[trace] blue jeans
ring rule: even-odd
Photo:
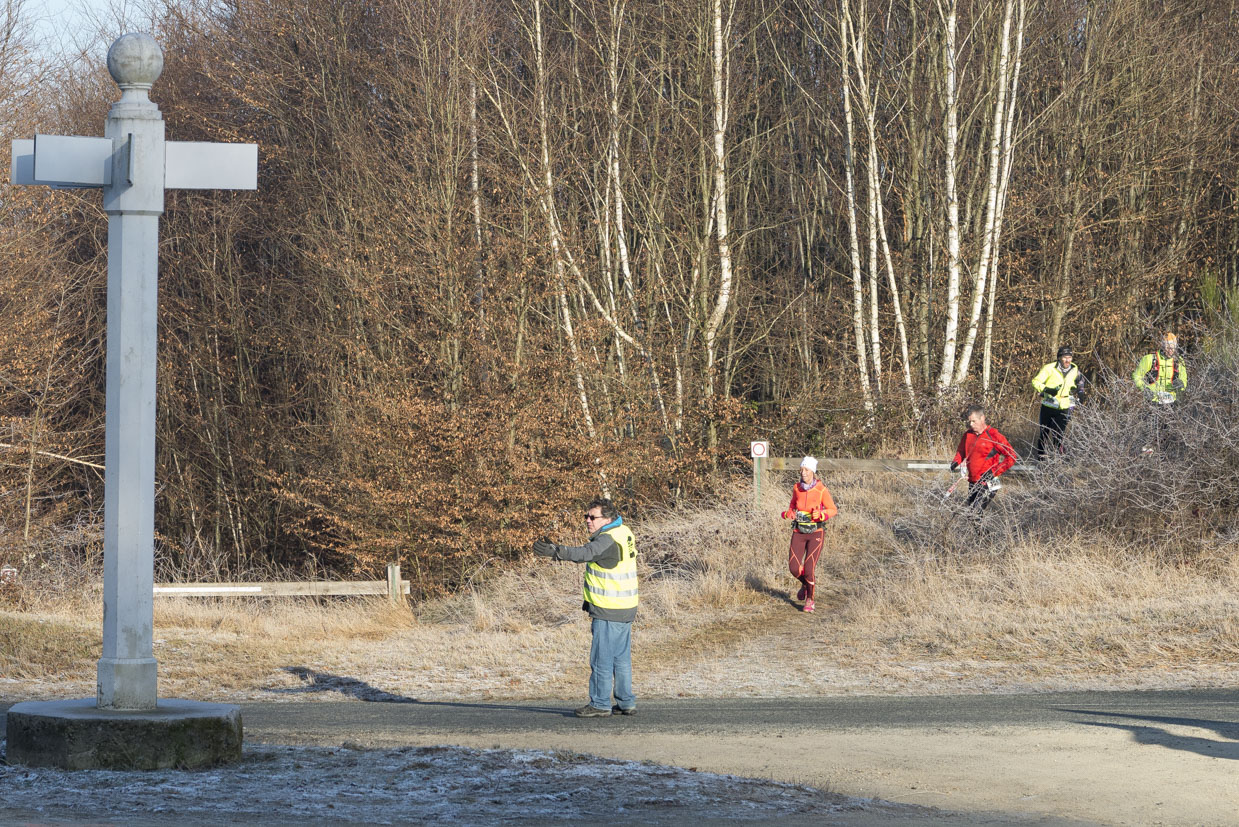
[[[616,622],[593,618],[592,623],[592,641],[590,655],[591,677],[589,683],[590,705],[600,709],[610,709],[613,687],[615,699],[620,707],[626,709],[635,707],[635,698],[632,689],[631,646],[631,622]]]

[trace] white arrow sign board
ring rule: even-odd
[[[44,185],[63,188],[95,188],[111,185],[113,142],[109,138],[45,135],[37,135],[34,140],[22,139],[12,141],[10,182],[16,185]],[[257,188],[257,145],[166,141],[165,146],[165,189],[224,189],[253,190]]]
[[[10,183],[16,185],[34,185],[34,161],[33,140],[29,139],[12,140],[11,149]]]
[[[65,136],[41,136],[31,139],[13,140],[11,146],[10,184],[19,185],[42,185],[58,188],[102,187],[110,183],[112,143],[108,138]],[[36,141],[43,152],[36,156]],[[36,157],[44,159],[37,164]]]
[[[74,185],[80,187],[102,187],[111,184],[113,144],[111,138],[49,135],[36,135],[34,142],[34,179],[39,182]]]
[[[165,145],[165,187],[169,189],[216,189],[257,190],[257,170],[258,144],[187,142],[168,141]]]

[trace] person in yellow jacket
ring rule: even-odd
[[[612,694],[617,704],[615,710],[624,715],[635,715],[636,703],[632,688],[631,647],[631,627],[636,615],[639,597],[636,561],[637,553],[634,537],[610,499],[595,499],[586,506],[584,518],[591,536],[586,544],[577,547],[558,545],[545,538],[532,544],[535,555],[585,564],[583,608],[592,618],[592,642],[590,655],[591,677],[589,683],[590,702],[573,713],[578,717],[605,717],[613,715]]]
[[[1157,351],[1143,356],[1132,375],[1133,380],[1155,404],[1168,405],[1176,401],[1179,394],[1187,390],[1187,373],[1181,359],[1177,358],[1177,336],[1171,332],[1166,332]]]
[[[1080,400],[1085,379],[1073,361],[1074,355],[1071,346],[1064,345],[1057,350],[1057,361],[1045,364],[1033,379],[1031,385],[1041,397],[1038,436],[1035,449],[1038,460],[1044,459],[1049,449],[1062,452],[1062,441],[1072,410]]]

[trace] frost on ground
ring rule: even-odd
[[[87,818],[94,823],[113,819],[127,823],[285,823],[289,821],[378,824],[423,823],[499,824],[556,822],[665,824],[719,820],[768,820],[799,816],[819,817],[866,809],[870,802],[833,795],[812,788],[562,752],[446,747],[411,747],[381,750],[250,745],[239,764],[209,770],[132,772],[75,771],[0,765],[0,823],[11,817],[55,821]]]

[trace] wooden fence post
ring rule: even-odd
[[[765,440],[755,440],[750,442],[750,455],[752,459],[753,487],[753,501],[755,507],[760,508],[763,488],[769,455],[769,442]]]
[[[752,461],[753,463],[753,489],[754,505],[760,509],[762,499],[762,493],[766,470],[766,465],[767,461],[765,457],[754,457]]]
[[[387,579],[388,595],[391,602],[398,605],[403,602],[400,564],[396,563],[390,563],[387,567]]]

